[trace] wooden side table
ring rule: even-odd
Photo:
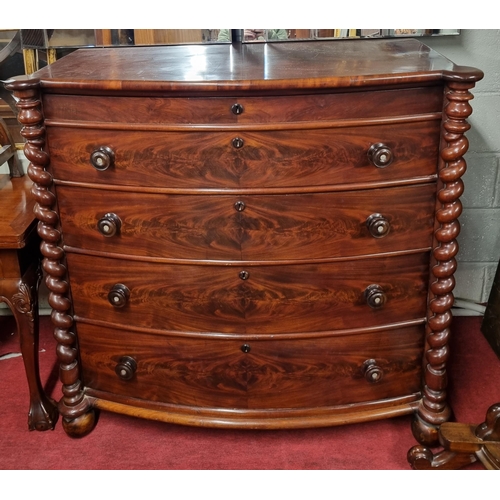
[[[38,288],[41,278],[39,243],[36,227],[36,220],[33,211],[34,202],[30,194],[31,182],[27,175],[12,179],[9,174],[0,175],[0,302],[5,302],[11,310],[15,318],[20,338],[20,343],[30,394],[30,405],[28,423],[30,430],[46,430],[54,428],[58,414],[55,403],[47,397],[42,387],[39,375],[38,348]]]

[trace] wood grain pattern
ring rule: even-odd
[[[357,182],[385,182],[436,174],[439,146],[439,121],[430,122],[335,129],[254,132],[247,131],[229,132],[126,132],[102,130],[77,130],[49,127],[48,135],[51,151],[51,171],[55,179],[113,185],[200,189],[205,188],[246,188],[324,186]],[[368,149],[375,143],[384,143],[393,150],[394,162],[386,168],[376,168],[368,159]],[[98,171],[91,166],[89,159],[92,152],[103,145],[109,147],[115,152],[115,166],[105,171]],[[233,148],[232,140],[236,137],[243,139],[245,145],[240,149]]]
[[[148,124],[205,124],[209,125],[220,124],[285,123],[293,122],[362,119],[381,117],[386,118],[404,115],[415,115],[442,112],[443,86],[437,86],[412,89],[384,90],[371,92],[312,94],[292,96],[249,97],[245,95],[230,97],[187,98],[133,97],[73,96],[47,94],[44,98],[44,112],[47,120],[58,120],[86,122]],[[237,115],[232,112],[232,105],[237,103],[243,105],[243,112]]]
[[[423,327],[414,327],[385,333],[354,335],[347,342],[341,337],[306,340],[271,340],[250,342],[250,352],[245,353],[240,349],[244,341],[187,339],[128,333],[90,325],[79,324],[78,329],[85,384],[89,388],[142,399],[198,407],[229,408],[236,409],[311,408],[379,400],[412,394],[419,391],[423,337]],[[133,355],[137,362],[137,371],[131,381],[121,381],[115,373],[115,366],[122,355]],[[363,362],[375,358],[385,373],[378,383],[369,383],[363,375]]]
[[[96,251],[170,259],[244,260],[321,259],[414,249],[416,244],[430,248],[432,236],[432,211],[435,204],[435,183],[422,186],[301,195],[235,195],[225,196],[202,195],[194,196],[104,191],[65,186],[57,186],[58,205],[64,226],[65,242],[67,246]],[[365,221],[372,213],[381,213],[391,225],[390,233],[382,238],[373,238]],[[121,219],[121,228],[115,237],[104,237],[97,229],[98,220],[110,211]],[[236,202],[244,202],[244,209],[240,212],[235,209]]]
[[[175,265],[128,261],[67,253],[68,266],[71,271],[73,304],[76,316],[126,325],[134,325],[167,330],[250,333],[270,333],[320,331],[379,325],[411,319],[423,318],[425,314],[429,257],[428,253],[326,264],[276,265],[244,268],[221,265]],[[371,309],[364,299],[365,288],[374,283],[380,285],[387,295],[387,303],[381,309]],[[107,295],[115,283],[122,283],[130,289],[130,300],[124,308],[116,309],[107,301]],[[249,273],[249,279],[241,280],[239,274],[243,269]]]

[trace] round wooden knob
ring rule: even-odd
[[[390,223],[385,217],[378,213],[374,213],[367,218],[366,224],[370,233],[372,237],[377,238],[382,238],[388,234],[390,230]]]
[[[378,143],[371,146],[368,152],[368,157],[371,163],[378,168],[384,168],[388,166],[392,163],[393,159],[393,153],[389,147],[382,143]]]
[[[90,162],[94,168],[100,171],[104,171],[113,166],[114,165],[115,155],[112,149],[106,146],[103,146],[93,151],[90,156]]]
[[[241,138],[237,137],[232,140],[232,144],[234,148],[238,149],[242,148],[244,144],[244,140]]]
[[[243,106],[241,104],[237,103],[236,103],[232,105],[231,110],[233,114],[238,115],[242,114],[244,110]]]
[[[380,381],[383,377],[383,370],[379,367],[374,359],[369,359],[364,362],[363,367],[364,376],[367,381],[371,383],[376,383]]]
[[[112,213],[106,213],[98,222],[97,226],[99,231],[103,236],[107,237],[111,237],[116,235],[120,231],[121,225],[121,220],[116,214]]]
[[[137,364],[134,358],[129,356],[123,356],[119,361],[115,368],[115,372],[120,379],[127,381],[131,379],[134,375],[137,369]]]
[[[122,308],[127,304],[130,294],[130,290],[126,286],[122,284],[115,284],[111,290],[108,294],[108,299],[111,304],[112,305],[117,308]]]
[[[377,309],[382,307],[386,302],[387,298],[382,288],[378,285],[374,284],[367,287],[364,293],[365,299],[368,305],[372,308]]]

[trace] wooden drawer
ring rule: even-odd
[[[257,334],[320,331],[373,326],[425,317],[429,257],[428,252],[401,256],[339,262],[286,265],[249,266],[235,265],[175,265],[152,262],[129,261],[68,253],[68,268],[72,283],[72,296],[76,316],[128,326],[132,325],[160,330],[249,333]],[[123,307],[114,307],[108,300],[108,295],[116,284],[127,286],[130,296]],[[368,305],[366,296],[369,285],[378,285],[383,293],[379,298],[386,301],[382,307],[373,308]]]
[[[362,119],[400,116],[404,109],[404,115],[412,115],[441,112],[442,108],[443,90],[442,86],[410,89],[344,92],[333,94],[325,94],[255,97],[244,96],[224,97],[176,97],[172,98],[152,97],[122,97],[45,95],[43,104],[45,117],[48,121],[61,119],[70,121],[136,124],[241,124]],[[236,115],[232,109],[237,103],[241,106]]]
[[[234,131],[210,132],[202,131],[158,132],[79,129],[52,127],[47,130],[51,153],[51,171],[56,179],[74,182],[105,184],[122,186],[193,190],[202,189],[260,189],[264,188],[303,189],[308,186],[325,186],[390,182],[435,175],[437,168],[440,122],[432,121],[374,126],[302,130]],[[378,168],[370,161],[368,152],[375,144],[383,144],[391,150],[394,159],[388,167]],[[103,147],[113,150],[114,164],[105,170],[96,170],[90,163],[91,154]],[[241,139],[244,145],[239,148],[233,146],[234,139]]]
[[[368,334],[279,340],[205,339],[142,334],[83,324],[77,324],[84,383],[88,392],[103,396],[102,392],[156,402],[202,407],[241,409],[309,408],[351,404],[399,397],[418,393],[420,386],[424,329],[422,325]],[[132,357],[136,363],[136,371],[129,380],[121,380],[115,371],[124,356]]]
[[[192,196],[186,195],[135,193],[62,186],[57,187],[58,202],[64,233],[65,244],[72,247],[139,256],[208,260],[241,260],[320,259],[409,250],[418,244],[422,249],[431,245],[435,199],[435,183],[416,186],[330,193],[283,195],[202,195]],[[110,227],[113,236],[107,237],[104,227]]]

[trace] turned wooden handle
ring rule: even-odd
[[[364,293],[365,299],[368,305],[372,308],[377,309],[383,307],[387,300],[387,297],[381,286],[375,284],[367,287]]]
[[[114,151],[110,148],[106,146],[102,146],[93,151],[90,156],[90,162],[94,168],[100,171],[104,171],[113,166],[114,164],[115,156]]]
[[[134,375],[137,369],[137,364],[136,360],[132,357],[128,356],[123,356],[119,361],[115,368],[115,372],[120,379],[127,381],[131,379]]]
[[[368,152],[368,157],[371,163],[378,168],[384,168],[390,165],[394,158],[392,151],[389,147],[382,143],[378,143],[371,146]]]
[[[382,238],[386,236],[390,231],[390,224],[388,220],[382,215],[378,213],[374,213],[369,216],[366,221],[366,224],[370,233],[372,237],[377,238]]]
[[[367,381],[371,383],[375,383],[380,381],[383,377],[384,374],[382,369],[378,366],[376,360],[370,359],[364,362],[363,366],[364,376]]]
[[[102,235],[106,237],[110,237],[114,236],[120,232],[121,226],[121,220],[116,214],[112,213],[106,213],[98,222],[97,226],[99,231]]]
[[[112,305],[117,308],[122,308],[127,304],[130,294],[130,290],[126,286],[122,284],[115,284],[112,288],[108,294],[108,299],[111,304]]]

